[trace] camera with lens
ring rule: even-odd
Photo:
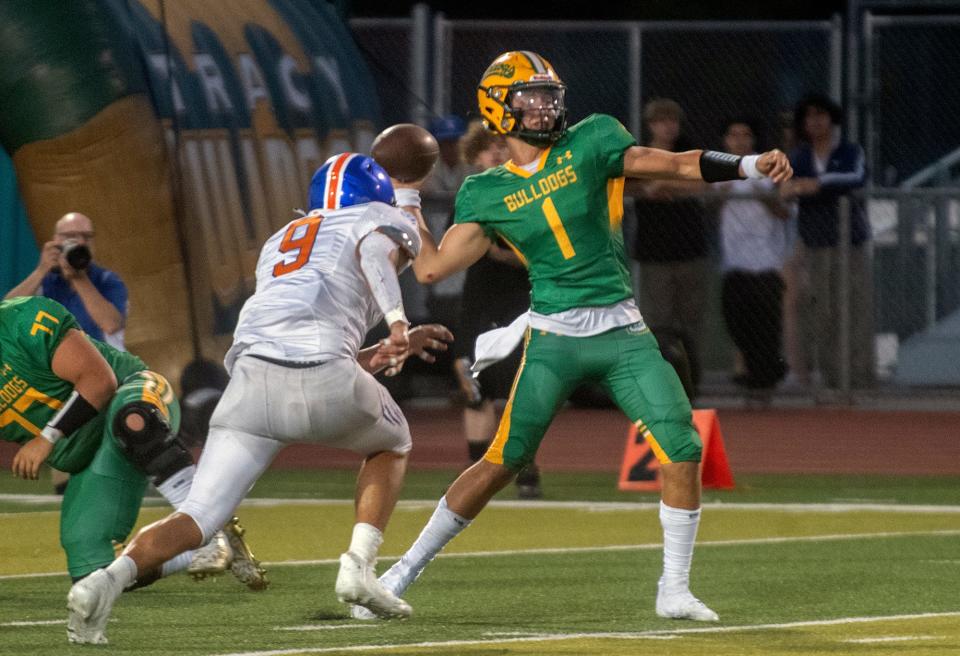
[[[63,243],[62,248],[63,255],[68,264],[74,269],[79,270],[85,270],[91,262],[92,256],[91,250],[87,244],[76,240],[68,240]]]

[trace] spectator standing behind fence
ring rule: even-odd
[[[704,314],[707,300],[708,252],[707,230],[702,201],[689,196],[705,189],[705,185],[698,181],[655,180],[638,182],[631,181],[629,189],[640,193],[635,202],[636,229],[633,253],[640,266],[639,305],[647,324],[660,341],[676,335],[681,340],[689,360],[693,397],[700,380],[700,360]],[[673,152],[687,151],[692,148],[681,135],[683,112],[678,102],[667,99],[657,99],[648,103],[644,110],[644,119],[650,135],[648,146]]]
[[[781,271],[784,281],[783,306],[783,349],[788,371],[783,386],[796,389],[807,389],[810,384],[810,366],[808,349],[804,348],[800,327],[802,294],[801,290],[805,286],[803,265],[803,245],[801,240],[792,238],[793,245]],[[779,139],[778,147],[782,152],[790,153],[794,151],[797,145],[794,121],[794,113],[792,108],[780,112],[778,117]],[[794,216],[792,223],[791,236],[796,237],[796,220]]]
[[[464,119],[452,114],[432,119],[427,127],[439,144],[440,154],[433,171],[424,183],[423,190],[428,199],[432,193],[436,198],[423,206],[424,217],[434,234],[443,234],[452,222],[453,198],[467,176],[475,171],[462,159],[459,141],[466,131]],[[427,289],[426,306],[431,319],[443,323],[457,333],[456,321],[460,313],[460,302],[466,273],[461,273]],[[446,359],[441,357],[441,364]]]
[[[775,185],[768,179],[748,179],[722,183],[723,188],[736,197],[725,200],[720,209],[720,227],[722,250],[722,311],[730,336],[743,357],[745,371],[735,377],[735,382],[750,390],[752,398],[765,403],[769,401],[769,393],[785,374],[786,368],[782,354],[782,309],[784,286],[781,270],[792,248],[790,208],[775,195]],[[739,156],[756,154],[756,137],[751,122],[743,119],[734,119],[727,122],[723,139],[725,150]]]
[[[43,296],[58,302],[70,311],[87,334],[120,350],[124,350],[123,331],[126,319],[128,294],[126,286],[117,274],[94,263],[94,228],[90,218],[78,212],[70,212],[60,218],[56,224],[53,238],[44,244],[36,269],[4,297],[8,299],[21,296]]]
[[[520,348],[509,357],[483,370],[478,379],[471,374],[476,339],[483,332],[510,324],[516,317],[528,310],[530,303],[530,287],[526,270],[520,261],[504,242],[498,241],[491,246],[486,255],[468,269],[463,289],[459,332],[454,346],[456,358],[454,369],[464,402],[463,421],[470,465],[480,459],[490,446],[497,427],[497,417],[493,401],[508,398],[513,377],[520,365]],[[481,172],[499,166],[510,158],[504,138],[485,129],[480,121],[471,123],[460,143],[463,160],[471,165],[473,172]],[[531,464],[519,472],[516,482],[520,498],[539,498],[542,494],[537,464]]]
[[[840,298],[840,274],[839,267],[840,197],[865,184],[866,177],[864,153],[860,146],[843,140],[840,135],[842,109],[828,97],[811,93],[798,103],[795,110],[796,134],[799,144],[790,158],[796,177],[780,189],[786,198],[798,198],[798,231],[804,246],[803,262],[809,281],[809,291],[805,300],[805,342],[815,344],[815,359],[827,388],[839,387],[839,307],[847,305],[850,315],[851,384],[855,388],[871,388],[874,383],[872,280],[869,226],[861,204],[851,199],[849,274],[849,298]]]

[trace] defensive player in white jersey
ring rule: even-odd
[[[232,377],[211,419],[209,432],[189,497],[174,514],[141,530],[117,560],[73,586],[67,599],[72,618],[91,632],[103,632],[114,601],[127,583],[180,552],[200,545],[224,524],[277,453],[288,442],[313,442],[353,450],[366,456],[357,482],[354,529],[350,546],[342,556],[335,588],[340,601],[361,605],[382,617],[408,617],[412,608],[378,583],[374,568],[383,533],[400,491],[411,441],[407,421],[385,388],[371,374],[386,367],[388,376],[397,373],[409,354],[433,361],[428,349],[445,350],[452,336],[444,326],[428,325],[409,330],[396,275],[418,255],[421,243],[415,218],[395,206],[394,190],[386,172],[369,157],[348,152],[331,158],[313,176],[308,214],[288,224],[266,241],[257,264],[255,293],[244,305],[225,364]],[[374,347],[359,350],[367,331],[385,318],[391,336]]]

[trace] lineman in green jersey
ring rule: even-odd
[[[438,246],[421,220],[423,247],[413,267],[420,282],[433,283],[476,262],[498,236],[511,245],[527,267],[532,287],[532,301],[523,359],[494,441],[484,458],[454,481],[416,542],[381,579],[386,587],[400,596],[433,557],[478,514],[494,494],[508,484],[518,470],[532,461],[549,423],[575,387],[586,381],[600,382],[646,438],[661,463],[663,485],[660,516],[664,534],[664,565],[657,592],[656,613],[663,617],[715,622],[719,616],[689,592],[689,572],[700,513],[699,463],[702,446],[691,420],[691,407],[674,370],[663,359],[634,302],[621,230],[624,177],[718,181],[750,177],[768,177],[779,183],[792,174],[786,155],[776,150],[745,158],[709,151],[674,153],[637,146],[633,137],[612,117],[596,114],[567,129],[563,84],[547,61],[529,50],[502,54],[486,69],[478,90],[479,108],[487,128],[506,137],[512,161],[466,179],[456,198],[455,222]],[[419,198],[395,181],[398,203],[416,214]],[[354,617],[368,617],[357,608]]]
[[[75,582],[115,559],[113,543],[124,541],[135,523],[148,480],[175,506],[185,499],[195,470],[191,455],[176,438],[181,410],[171,387],[162,375],[148,370],[142,360],[84,335],[74,317],[61,304],[42,297],[22,297],[0,302],[0,438],[21,444],[11,467],[16,476],[36,480],[42,463],[72,475],[62,502],[60,537],[70,575]],[[227,567],[235,550],[238,563],[249,553],[234,525],[229,532],[190,556],[164,564],[162,569],[139,578],[140,586],[199,561],[208,573]]]

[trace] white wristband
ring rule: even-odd
[[[741,157],[741,168],[746,178],[751,179],[764,179],[766,176],[758,170],[757,165],[760,155],[749,155]]]
[[[46,440],[51,444],[56,444],[56,442],[64,436],[63,432],[58,429],[48,425],[41,430],[40,436]]]
[[[398,207],[410,207],[421,208],[421,199],[419,190],[410,188],[398,188],[393,191]]]
[[[386,323],[388,327],[399,321],[409,324],[402,307],[398,307],[386,313],[384,317]]]

